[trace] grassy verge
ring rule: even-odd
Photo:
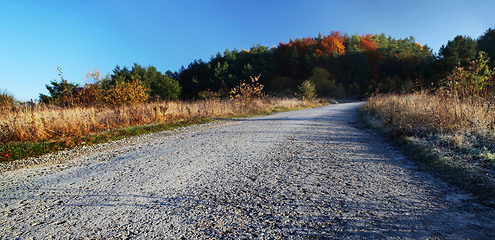
[[[313,102],[294,100],[285,100],[281,101],[272,99],[268,103],[262,104],[248,108],[237,109],[232,103],[220,104],[217,102],[212,102],[216,108],[223,108],[223,110],[214,110],[212,106],[204,105],[203,112],[196,110],[193,114],[190,106],[185,105],[181,108],[179,107],[174,110],[174,114],[170,113],[165,113],[162,115],[167,116],[166,121],[160,119],[150,123],[142,124],[137,123],[131,124],[121,124],[124,126],[116,126],[107,130],[102,129],[94,133],[84,133],[77,135],[62,134],[51,141],[42,139],[38,140],[14,141],[5,142],[0,147],[0,162],[6,162],[29,157],[39,156],[49,153],[73,148],[85,145],[91,145],[149,133],[171,130],[187,126],[215,121],[216,120],[238,118],[269,114],[277,112],[290,111],[321,106],[327,103],[321,101],[317,102]],[[26,129],[40,123],[25,121]],[[136,111],[136,107],[129,110],[122,110],[119,116],[130,115],[122,113],[122,111]],[[40,113],[25,112],[29,115],[44,115]],[[156,106],[145,106],[142,108],[147,108],[156,109]],[[109,109],[101,109],[100,112],[105,112]],[[78,125],[70,122],[67,124],[77,126]],[[105,115],[105,117],[112,118],[111,116]],[[60,111],[66,111],[66,109],[60,109]],[[183,109],[181,112],[176,109]],[[129,120],[119,120],[124,122]],[[146,114],[145,111],[140,114]],[[69,117],[67,121],[72,120]],[[167,110],[171,109],[167,106]],[[43,122],[43,118],[39,121]],[[113,116],[114,119],[118,118]]]
[[[361,118],[371,127],[379,130],[400,147],[409,158],[417,163],[423,170],[427,170],[455,185],[471,193],[484,203],[495,206],[495,135],[494,130],[495,114],[485,102],[465,102],[423,94],[412,94],[410,95],[388,95],[376,96],[369,99],[368,103],[361,112]]]
[[[213,121],[212,119],[202,119],[200,120],[194,120],[177,122],[165,124],[156,124],[142,125],[106,131],[101,133],[75,137],[71,137],[54,141],[28,142],[15,142],[3,144],[0,148],[0,162],[5,162],[12,161],[29,157],[34,157],[53,152],[70,149],[81,146],[97,144],[143,134],[171,130],[185,126]]]

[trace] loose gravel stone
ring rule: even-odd
[[[152,134],[45,156],[38,158],[42,165],[25,164],[20,167],[5,167],[0,176],[0,236],[5,239],[28,238],[85,239],[120,238],[143,239],[227,239],[376,238],[435,238],[486,239],[495,238],[495,210],[477,203],[466,193],[428,174],[417,170],[415,165],[373,133],[357,124],[356,111],[363,103],[347,103],[253,118],[219,122],[167,132]]]

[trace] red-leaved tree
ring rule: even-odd
[[[366,54],[368,58],[368,62],[372,70],[372,76],[375,80],[379,78],[379,66],[382,58],[380,53],[378,50],[376,45],[372,40],[373,35],[369,34],[361,36],[360,37],[360,50]]]
[[[324,37],[316,43],[315,55],[319,57],[324,57],[333,56],[344,55],[345,53],[345,45],[344,47],[345,36],[340,33],[341,32],[336,31],[332,31],[330,35]]]

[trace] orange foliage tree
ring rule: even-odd
[[[302,39],[298,39],[295,41],[291,41],[288,45],[291,47],[295,47],[299,55],[299,56],[303,56],[307,54],[312,46],[316,43],[315,39],[313,38],[300,38]]]
[[[308,54],[313,46],[316,44],[316,40],[313,38],[302,38],[294,41],[291,39],[289,43],[286,44],[281,42],[279,43],[279,47],[286,56],[290,56],[294,49],[297,51],[299,57],[302,58]]]
[[[336,31],[332,31],[330,35],[324,37],[316,43],[315,55],[319,57],[325,57],[335,55],[344,55],[345,53],[345,45],[344,47],[345,36],[340,33],[341,32]]]
[[[372,76],[375,80],[379,78],[379,68],[380,62],[382,58],[380,53],[378,50],[376,45],[372,40],[373,35],[369,34],[361,36],[360,37],[360,50],[366,54],[368,58],[368,62],[372,70]]]

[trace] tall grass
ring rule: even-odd
[[[483,99],[472,100],[465,100],[444,96],[433,95],[422,93],[416,93],[405,95],[381,95],[370,97],[367,104],[366,109],[374,113],[385,121],[396,130],[408,134],[421,133],[444,132],[473,131],[487,133],[493,131],[495,127],[495,108],[494,104]]]
[[[443,95],[435,95],[420,93],[401,95],[378,95],[370,98],[364,110],[382,120],[386,130],[404,143],[409,156],[413,159],[419,160],[423,165],[437,173],[442,177],[460,186],[476,195],[490,204],[495,204],[495,106],[489,98],[478,98],[460,99]]]
[[[5,114],[7,112],[14,106],[16,101],[13,95],[5,90],[1,90],[0,93],[0,112],[1,114]]]
[[[113,129],[158,123],[169,123],[188,119],[219,118],[228,117],[241,114],[246,114],[267,109],[303,107],[312,106],[314,102],[295,99],[257,99],[248,106],[238,101],[214,99],[187,102],[179,101],[159,102],[111,107],[84,107],[62,108],[50,105],[39,105],[32,107],[20,107],[14,108],[0,116],[0,142],[4,143],[15,142],[30,142],[54,140],[93,134]]]

